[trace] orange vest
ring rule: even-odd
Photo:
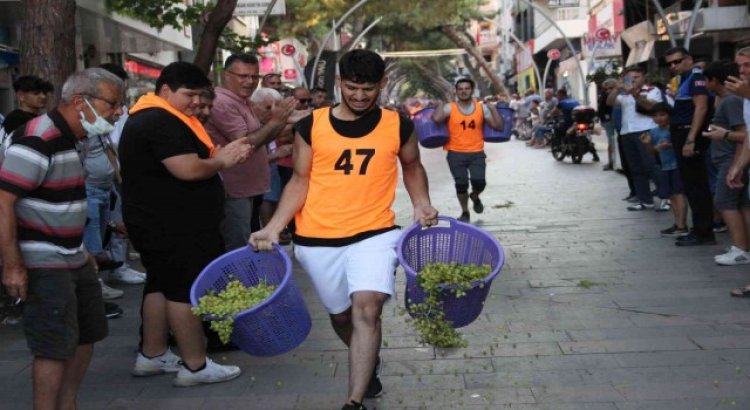
[[[400,121],[398,113],[383,108],[380,121],[373,131],[363,137],[352,138],[339,135],[330,123],[329,114],[331,108],[327,107],[313,111],[313,124],[311,132],[312,164],[308,191],[305,204],[295,217],[297,235],[308,238],[333,239],[348,238],[364,232],[393,227],[395,223],[395,214],[391,208],[395,198],[398,175],[398,155],[400,148]]]
[[[444,147],[445,151],[466,152],[482,152],[484,147],[483,132],[482,133],[484,119],[483,108],[481,103],[474,101],[474,112],[470,115],[464,115],[459,108],[457,103],[451,101],[451,112],[448,121],[449,141]]]

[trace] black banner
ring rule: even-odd
[[[335,66],[337,62],[337,52],[334,51],[324,50],[316,68],[316,73],[312,77],[312,82],[311,79],[312,67],[314,63],[314,59],[311,59],[306,66],[304,70],[305,77],[308,81],[308,85],[310,89],[315,88],[322,88],[326,90],[328,96],[330,97],[334,96],[335,76],[336,71]]]

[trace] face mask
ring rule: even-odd
[[[79,113],[81,121],[81,124],[88,135],[105,135],[111,133],[115,129],[114,125],[110,124],[107,120],[100,116],[96,110],[92,106],[87,99],[83,99],[94,114],[96,119],[93,124],[87,121],[83,112]]]

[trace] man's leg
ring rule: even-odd
[[[643,163],[643,158],[641,154],[643,144],[639,138],[640,133],[631,133],[623,135],[623,146],[633,178],[636,193],[641,203],[648,204],[653,204],[653,197],[650,190],[646,164]]]
[[[369,382],[376,364],[381,340],[381,315],[383,305],[389,296],[379,292],[361,291],[352,293],[352,302],[351,317],[352,327],[351,342],[349,350],[349,401],[362,402]]]
[[[156,357],[164,353],[167,349],[167,341],[169,330],[169,326],[167,316],[167,302],[163,294],[154,292],[144,295],[142,307],[143,339],[141,353],[148,358]]]
[[[227,198],[225,204],[225,217],[222,222],[221,229],[227,251],[229,251],[246,246],[250,234],[251,226],[251,220],[253,213],[253,197],[245,198]]]
[[[188,368],[194,370],[198,369],[204,365],[206,360],[206,354],[203,336],[204,335],[202,323],[199,317],[192,313],[190,304],[168,301],[166,301],[166,308],[169,326],[174,333],[181,356],[183,361]]]
[[[629,163],[625,154],[624,143],[623,135],[617,132],[617,142],[619,155],[623,173],[626,177],[628,186],[630,191],[629,196],[634,196],[636,191],[635,190],[635,186],[630,168]]]
[[[447,160],[450,171],[454,179],[457,196],[462,212],[461,217],[462,218],[466,217],[466,222],[468,222],[469,215],[468,205],[469,193],[468,195],[469,181],[469,163],[465,161],[465,154],[450,152],[447,155]]]
[[[57,410],[58,406],[58,398],[61,391],[62,381],[65,370],[65,361],[49,359],[36,356],[33,360],[32,370],[33,384],[33,402],[34,410]]]
[[[478,213],[483,213],[484,207],[479,197],[486,187],[486,154],[482,152],[476,154],[472,154],[469,163],[469,172],[472,191],[469,197],[472,200],[474,212]]]
[[[352,325],[352,309],[351,307],[344,312],[337,314],[331,314],[330,317],[331,324],[335,332],[342,342],[348,347],[350,346],[353,328]]]
[[[79,345],[76,350],[74,357],[65,363],[62,383],[58,397],[59,410],[75,410],[78,408],[77,403],[77,397],[79,389],[90,363],[93,353],[93,344]]]

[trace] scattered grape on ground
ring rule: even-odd
[[[218,333],[221,343],[227,343],[230,339],[233,330],[234,316],[259,304],[268,299],[278,286],[268,284],[262,280],[255,286],[247,287],[238,280],[232,280],[227,284],[226,288],[217,294],[215,291],[211,290],[205,295],[199,298],[198,305],[192,308],[192,312],[197,315],[202,315],[210,321],[210,328]]]

